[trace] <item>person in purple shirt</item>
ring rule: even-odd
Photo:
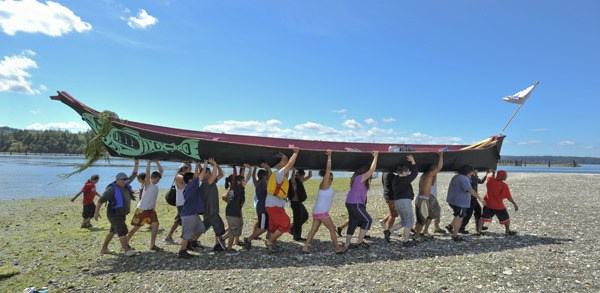
[[[485,200],[479,196],[472,187],[470,177],[474,170],[472,166],[468,165],[464,165],[459,168],[458,172],[459,173],[452,178],[448,188],[447,197],[447,202],[453,210],[453,214],[454,218],[450,225],[446,228],[452,233],[452,239],[455,241],[459,241],[464,240],[457,234],[471,204],[471,195],[481,202],[485,206]]]
[[[372,223],[372,219],[366,210],[366,199],[371,177],[376,168],[378,156],[378,151],[372,151],[373,159],[370,168],[364,166],[354,173],[351,179],[351,186],[346,198],[346,206],[349,216],[349,221],[346,238],[345,248],[357,248],[359,247],[368,248],[371,246],[368,243],[364,242],[364,238]],[[351,244],[351,239],[357,227],[361,228],[356,244]]]

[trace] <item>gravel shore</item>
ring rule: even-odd
[[[376,222],[387,213],[379,177],[374,180],[369,195],[367,208],[375,222],[369,233],[371,248],[351,250],[344,255],[334,255],[326,228],[322,227],[315,237],[310,255],[301,253],[301,243],[293,241],[290,233],[282,236],[283,253],[266,254],[263,241],[254,241],[252,250],[241,250],[239,254],[231,256],[210,251],[214,240],[212,230],[202,236],[201,241],[207,248],[196,257],[188,260],[176,259],[177,246],[162,242],[175,211],[160,198],[158,211],[162,229],[156,243],[166,251],[154,252],[148,250],[150,232],[144,227],[135,235],[131,245],[139,252],[137,256],[128,258],[119,253],[117,241],[111,242],[112,255],[98,255],[99,248],[109,226],[104,217],[91,230],[79,228],[81,205],[72,203],[65,198],[1,201],[0,206],[0,267],[12,269],[20,273],[0,280],[0,292],[17,292],[26,287],[48,287],[51,291],[126,292],[240,291],[245,292],[263,291],[290,292],[304,291],[369,292],[377,291],[414,292],[600,292],[600,253],[597,237],[600,232],[600,175],[536,173],[510,173],[507,182],[520,209],[516,213],[510,204],[506,202],[517,236],[504,236],[504,227],[494,221],[486,235],[481,237],[467,235],[464,242],[454,242],[448,235],[436,234],[434,239],[409,248],[402,248],[399,237],[392,237],[392,243],[384,242],[382,229]],[[445,202],[445,195],[452,173],[441,173],[438,180],[443,226],[451,221],[451,210]],[[336,224],[346,218],[344,200],[347,189],[337,188],[331,213]],[[247,235],[251,230],[255,216],[247,208],[243,234]],[[308,184],[309,199],[306,205],[310,213],[317,184]],[[310,228],[310,220],[303,228],[305,236]],[[485,194],[485,185],[480,185],[480,195]],[[474,224],[469,224],[468,230],[474,232]]]

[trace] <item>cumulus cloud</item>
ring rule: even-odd
[[[19,55],[9,56],[4,56],[3,60],[0,61],[0,92],[15,92],[23,94],[38,94],[47,88],[42,84],[39,89],[33,88],[32,82],[29,80],[31,75],[28,70],[38,68],[37,63],[28,56],[35,56],[35,52],[30,50],[26,50]]]
[[[288,137],[293,131],[289,129],[283,129],[279,126],[281,122],[274,119],[266,121],[246,121],[228,120],[203,127],[203,131],[223,133],[232,133],[263,136],[276,137]]]
[[[36,130],[40,131],[47,130],[66,130],[72,132],[84,132],[90,129],[88,125],[86,124],[71,121],[66,123],[61,122],[55,123],[46,123],[48,124],[35,123],[26,127],[25,129],[30,130]]]
[[[282,126],[282,122],[277,120],[259,121],[243,121],[229,120],[206,126],[202,130],[214,132],[249,135],[298,139],[332,141],[371,142],[375,142],[395,144],[445,144],[447,145],[460,144],[463,139],[456,137],[438,137],[420,133],[414,133],[403,137],[399,132],[393,129],[373,127],[370,128],[362,127],[351,129],[338,129],[315,122],[308,122],[296,125],[292,128],[286,128]]]
[[[539,140],[529,140],[527,141],[522,141],[518,142],[518,145],[527,145],[536,144],[540,144],[543,142]]]
[[[392,118],[383,118],[382,121],[386,123],[391,123],[396,121],[396,119]]]
[[[351,129],[356,129],[361,127],[361,124],[356,121],[357,120],[351,119],[347,119],[341,124],[344,126]]]
[[[559,145],[564,146],[570,146],[575,145],[575,142],[571,141],[563,141],[559,142]]]
[[[363,121],[367,124],[372,126],[376,124],[376,121],[374,119],[370,118],[366,119]]]
[[[44,4],[33,0],[27,0],[19,1],[7,0],[5,1],[0,1],[0,29],[7,35],[14,36],[17,32],[34,33],[39,33],[54,37],[58,37],[73,31],[81,32],[85,32],[92,29],[92,25],[83,21],[69,9],[56,2],[48,1]]]
[[[158,23],[158,19],[150,15],[143,9],[139,9],[137,16],[132,16],[128,18],[128,23],[127,21],[128,26],[134,29],[144,29],[157,23]]]
[[[339,113],[337,114],[342,114],[347,112],[347,109],[335,109],[331,112]]]

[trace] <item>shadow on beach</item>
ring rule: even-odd
[[[268,254],[262,243],[258,246],[254,246],[249,250],[241,250],[239,254],[230,256],[222,252],[212,252],[212,247],[205,247],[203,252],[195,253],[196,257],[189,259],[178,259],[176,253],[169,251],[154,252],[145,250],[141,251],[134,257],[126,257],[121,253],[117,253],[115,257],[105,258],[96,262],[102,269],[95,270],[90,274],[97,276],[111,273],[130,272],[140,273],[149,271],[208,270],[294,268],[310,267],[314,266],[337,267],[355,264],[394,260],[404,260],[408,261],[467,255],[479,255],[507,251],[536,246],[557,245],[573,242],[573,239],[531,235],[506,236],[502,233],[488,233],[481,237],[467,236],[463,242],[455,242],[448,236],[439,236],[435,239],[424,242],[410,248],[403,248],[398,238],[393,238],[391,243],[386,243],[382,238],[372,237],[370,249],[353,249],[342,255],[334,254],[331,242],[314,240],[311,246],[312,254],[302,254],[302,243],[285,241],[278,243],[284,251],[273,254]],[[256,240],[253,244],[260,243]]]

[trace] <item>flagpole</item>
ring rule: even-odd
[[[506,124],[501,130],[499,135],[502,135],[505,130],[510,123],[513,119],[517,113],[521,108],[524,104],[525,103],[519,105],[519,106],[510,118]],[[531,93],[539,83],[539,81],[535,81],[537,82],[534,85],[534,86],[529,93],[530,95]]]
[[[502,129],[503,130],[501,130],[499,135],[502,135],[504,131],[510,123],[517,113],[521,108],[523,105],[524,104],[520,104],[518,108],[516,110],[512,115],[506,124]]]

